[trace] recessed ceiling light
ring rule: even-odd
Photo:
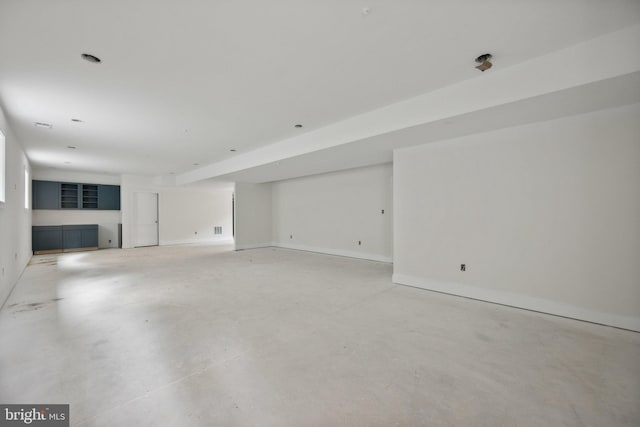
[[[193,163],[193,166],[199,166],[199,163]]]
[[[93,55],[85,53],[83,53],[82,55],[81,53],[81,58],[89,62],[96,63],[100,63],[101,61],[101,59]]]
[[[170,175],[174,175],[176,173],[174,172],[169,172]]]
[[[72,118],[71,120],[72,122],[81,123],[83,122],[83,120],[75,118]]]
[[[483,72],[491,68],[494,65],[489,61],[492,59],[492,55],[490,53],[486,53],[479,56],[475,59],[475,62],[479,64],[475,68]]]
[[[230,149],[230,152],[235,152],[238,150],[234,149]]]
[[[67,161],[65,161],[64,164],[71,164],[71,162]]]
[[[297,124],[293,127],[297,128],[301,128],[304,126],[301,124]]]
[[[67,148],[71,149],[75,149],[78,147],[69,145],[68,147],[67,145]]]
[[[35,127],[42,128],[51,129],[52,127],[52,125],[48,123],[40,122],[35,122],[34,125]]]

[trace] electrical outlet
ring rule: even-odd
[[[384,214],[385,212],[385,211],[383,208],[381,211],[381,214]]]
[[[5,269],[3,266],[2,268],[2,273],[3,277],[5,273]]]
[[[464,272],[465,270],[466,272],[466,264],[461,264],[460,266],[460,270]]]
[[[14,253],[14,259],[17,260],[18,258],[18,254],[16,253]]]
[[[112,240],[110,239],[109,238],[108,243],[112,243]]]
[[[363,243],[360,241],[358,241],[358,245],[361,245]]]
[[[197,235],[198,233],[199,232],[195,231],[194,234]]]
[[[293,239],[293,235],[290,235],[290,239]]]

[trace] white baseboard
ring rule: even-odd
[[[32,255],[29,255],[25,263],[21,267],[20,272],[15,280],[6,284],[8,285],[4,289],[0,287],[0,309],[2,309],[6,303],[14,289],[20,280],[30,262],[32,258]]]
[[[376,254],[358,252],[329,248],[324,248],[312,246],[277,242],[275,242],[271,245],[283,248],[326,254],[354,258],[369,260],[392,263],[392,258]]]
[[[236,244],[235,246],[235,250],[243,250],[254,249],[270,247],[275,246],[273,242],[266,242],[262,243],[244,244]]]
[[[188,244],[200,243],[213,244],[217,244],[224,245],[233,243],[233,238],[227,238],[223,239],[193,239],[171,240],[162,240],[159,242],[159,246],[175,245]]]
[[[560,302],[533,297],[525,295],[483,288],[452,282],[447,282],[400,274],[393,274],[392,281],[396,283],[420,288],[504,305],[591,322],[640,332],[640,318],[595,311]]]

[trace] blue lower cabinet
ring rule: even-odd
[[[62,227],[63,231],[63,250],[93,249],[97,249],[98,245],[98,224],[93,224],[91,225],[66,225]]]
[[[75,249],[82,248],[82,233],[80,230],[70,229],[66,228],[68,227],[63,227],[63,249]]]
[[[98,249],[98,224],[91,224],[89,225],[40,226],[33,226],[32,233],[32,249],[35,254],[50,253],[70,251]]]
[[[47,253],[61,252],[63,247],[62,240],[62,226],[32,226],[32,249],[35,254],[48,252]]]
[[[87,225],[81,232],[81,243],[83,248],[98,248],[98,244],[99,240],[98,236],[99,234],[98,229],[98,225]]]

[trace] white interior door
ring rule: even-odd
[[[158,193],[148,193],[136,192],[134,195],[134,247],[149,246],[153,246],[158,245]]]

